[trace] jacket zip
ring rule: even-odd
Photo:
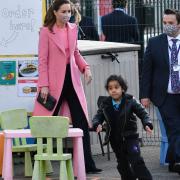
[[[109,127],[108,138],[108,140],[110,135],[111,129],[111,127],[109,122],[110,122],[106,113],[103,107],[103,113],[105,117],[107,123]],[[123,126],[121,136],[122,134],[123,141],[125,141],[124,135],[123,135],[125,127],[126,121],[127,121],[126,114],[126,102],[125,104],[125,120]]]
[[[110,122],[106,113],[103,107],[103,113],[105,117],[107,123],[109,127],[108,140],[109,140],[111,129],[110,123],[108,122]]]

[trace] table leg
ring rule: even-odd
[[[13,180],[12,169],[12,139],[8,138],[5,138],[4,151],[3,167],[3,174],[4,180]]]
[[[2,174],[2,178],[4,178],[5,164],[6,150],[6,139],[4,139],[4,148],[3,161]]]
[[[78,177],[76,178],[79,180],[86,180],[85,166],[84,161],[84,153],[83,148],[82,137],[74,137],[73,140],[73,163],[74,171],[74,175]]]
[[[76,138],[74,136],[73,138],[73,166],[74,176],[76,176],[77,178],[78,174],[78,159],[77,154],[78,148],[77,150],[78,146],[77,148]]]

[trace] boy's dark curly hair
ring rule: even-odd
[[[108,86],[111,81],[117,81],[121,87],[124,91],[125,92],[126,92],[128,88],[127,83],[122,77],[121,75],[117,76],[118,75],[110,75],[106,81],[105,85],[105,89],[108,90]]]

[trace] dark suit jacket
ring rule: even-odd
[[[146,49],[143,64],[142,80],[141,83],[140,98],[150,98],[151,101],[157,106],[161,106],[163,103],[167,95],[167,91],[169,79],[170,67],[169,63],[168,44],[167,35],[163,34],[160,35],[149,39],[148,45]]]
[[[81,28],[85,36],[85,39],[90,40],[97,40],[97,41],[99,40],[99,36],[97,32],[96,27],[94,25],[93,21],[91,17],[83,16],[82,17],[82,18],[79,24],[79,25]],[[83,34],[80,34],[80,38],[82,35]],[[81,33],[80,31],[79,33]]]
[[[105,40],[107,41],[114,42],[122,42],[133,43],[137,43],[139,39],[139,33],[138,29],[137,22],[136,18],[128,15],[122,11],[116,10],[113,11],[113,12],[102,17],[101,24],[102,22],[102,31],[106,38]]]

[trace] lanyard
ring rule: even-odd
[[[177,51],[177,54],[175,59],[179,58],[178,57],[178,56],[180,49],[180,44],[179,47]],[[169,45],[169,49],[172,53],[172,49]]]

